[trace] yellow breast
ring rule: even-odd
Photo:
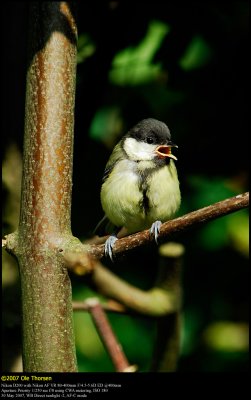
[[[174,163],[171,159],[169,165],[158,169],[148,176],[146,175],[144,186],[145,190],[144,196],[147,196],[148,208],[144,210],[143,203],[143,199],[142,184],[139,172],[143,166],[129,160],[122,160],[116,164],[113,170],[102,186],[101,191],[101,201],[103,209],[106,215],[113,224],[119,227],[125,226],[130,234],[131,233],[149,228],[154,221],[159,220],[163,222],[171,219],[180,206],[180,194],[179,185],[176,168]]]

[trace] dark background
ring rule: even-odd
[[[125,4],[115,1],[98,3],[78,4],[77,13],[79,37],[79,58],[77,74],[72,215],[72,230],[74,235],[84,239],[89,236],[102,215],[99,197],[101,180],[105,164],[114,145],[127,130],[143,118],[153,117],[166,122],[170,128],[174,142],[179,145],[177,166],[183,198],[180,215],[247,190],[248,132],[247,103],[248,83],[248,57],[247,46],[249,2],[157,2]],[[178,371],[247,371],[247,344],[248,298],[247,277],[248,249],[248,215],[246,210],[220,219],[177,238],[186,248],[183,270],[184,304],[184,318],[182,348]],[[2,155],[5,160],[10,145],[14,143],[22,153],[28,32],[28,2],[8,2],[3,7],[2,86]],[[143,371],[148,370],[154,338],[155,328],[152,321],[121,316],[110,316],[111,321],[129,359]],[[9,369],[20,348],[20,305],[17,273],[15,277],[3,286],[3,367]],[[80,371],[113,371],[88,315],[75,314],[77,352]],[[122,262],[108,266],[127,280],[144,289],[150,288],[155,277],[157,250],[153,248],[135,253]],[[94,294],[80,279],[72,277],[74,299],[82,299]],[[16,227],[10,224],[6,210],[8,199],[8,188],[3,184],[3,235]],[[155,43],[152,56],[143,58],[149,50],[149,43]],[[89,341],[83,341],[83,325],[89,331]],[[120,55],[120,65],[116,63]]]

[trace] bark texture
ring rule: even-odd
[[[73,329],[71,284],[65,264],[58,252],[58,246],[63,244],[71,234],[70,220],[71,202],[74,111],[76,66],[76,48],[77,32],[70,4],[65,2],[33,2],[31,6],[31,17],[29,61],[27,76],[26,104],[21,207],[19,227],[14,237],[14,252],[18,259],[21,280],[23,319],[23,355],[24,371],[35,372],[64,372],[77,371]]]

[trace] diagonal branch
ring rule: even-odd
[[[229,214],[249,206],[249,191],[213,204],[187,214],[183,216],[164,223],[161,227],[159,237],[160,242],[164,239],[169,239],[174,235],[195,227],[201,224]],[[121,255],[127,251],[142,246],[149,244],[153,239],[150,235],[148,230],[143,231],[120,239],[115,243],[113,250],[113,255]],[[89,247],[88,253],[95,258],[98,259],[102,258],[104,254],[104,245],[93,245]]]
[[[107,317],[104,310],[98,300],[99,299],[87,299],[86,303],[88,307],[88,310],[97,329],[99,335],[112,361],[117,372],[136,372],[136,366],[130,365],[118,340],[114,333]]]
[[[103,267],[97,259],[103,256],[104,245],[82,245],[82,252],[79,247],[79,254],[75,254],[73,258],[68,257],[67,264],[71,267],[73,271],[77,268],[78,274],[85,274],[92,270],[91,281],[102,294],[119,302],[127,308],[142,314],[154,316],[161,316],[168,315],[177,311],[180,307],[180,295],[178,286],[170,287],[166,291],[163,282],[169,282],[168,272],[169,268],[167,270],[167,276],[163,281],[161,287],[154,287],[150,290],[146,292],[134,287],[113,274],[112,272]],[[175,234],[180,233],[204,223],[239,210],[248,207],[249,203],[249,192],[224,200],[204,208],[200,209],[168,222],[162,225],[160,235],[161,240],[169,238]],[[119,240],[115,243],[114,253],[118,255],[122,254],[131,249],[148,244],[152,240],[148,231],[143,231]],[[91,268],[85,263],[81,263],[83,252],[84,250],[88,254],[94,256],[96,259]],[[183,249],[179,249],[180,255],[176,254],[175,257],[180,257]],[[67,253],[62,255],[67,258]]]
[[[167,222],[161,226],[159,237],[160,242],[166,239],[170,240],[175,234],[181,233],[205,223],[248,207],[249,205],[249,192],[247,192],[218,202]],[[104,244],[82,244],[76,237],[69,238],[68,242],[63,245],[59,244],[57,249],[67,264],[68,268],[74,271],[77,269],[77,274],[82,275],[93,272],[95,260],[101,259],[104,255]],[[148,229],[118,240],[115,244],[113,250],[114,255],[121,255],[129,250],[148,244],[154,240],[150,235]],[[5,236],[2,240],[2,245],[9,253],[15,253],[16,242],[14,233]]]

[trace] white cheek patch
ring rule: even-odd
[[[146,161],[151,160],[154,158],[155,154],[156,145],[152,144],[144,143],[146,142],[139,141],[133,138],[126,138],[125,142],[124,143],[124,149],[130,159],[136,161]]]

